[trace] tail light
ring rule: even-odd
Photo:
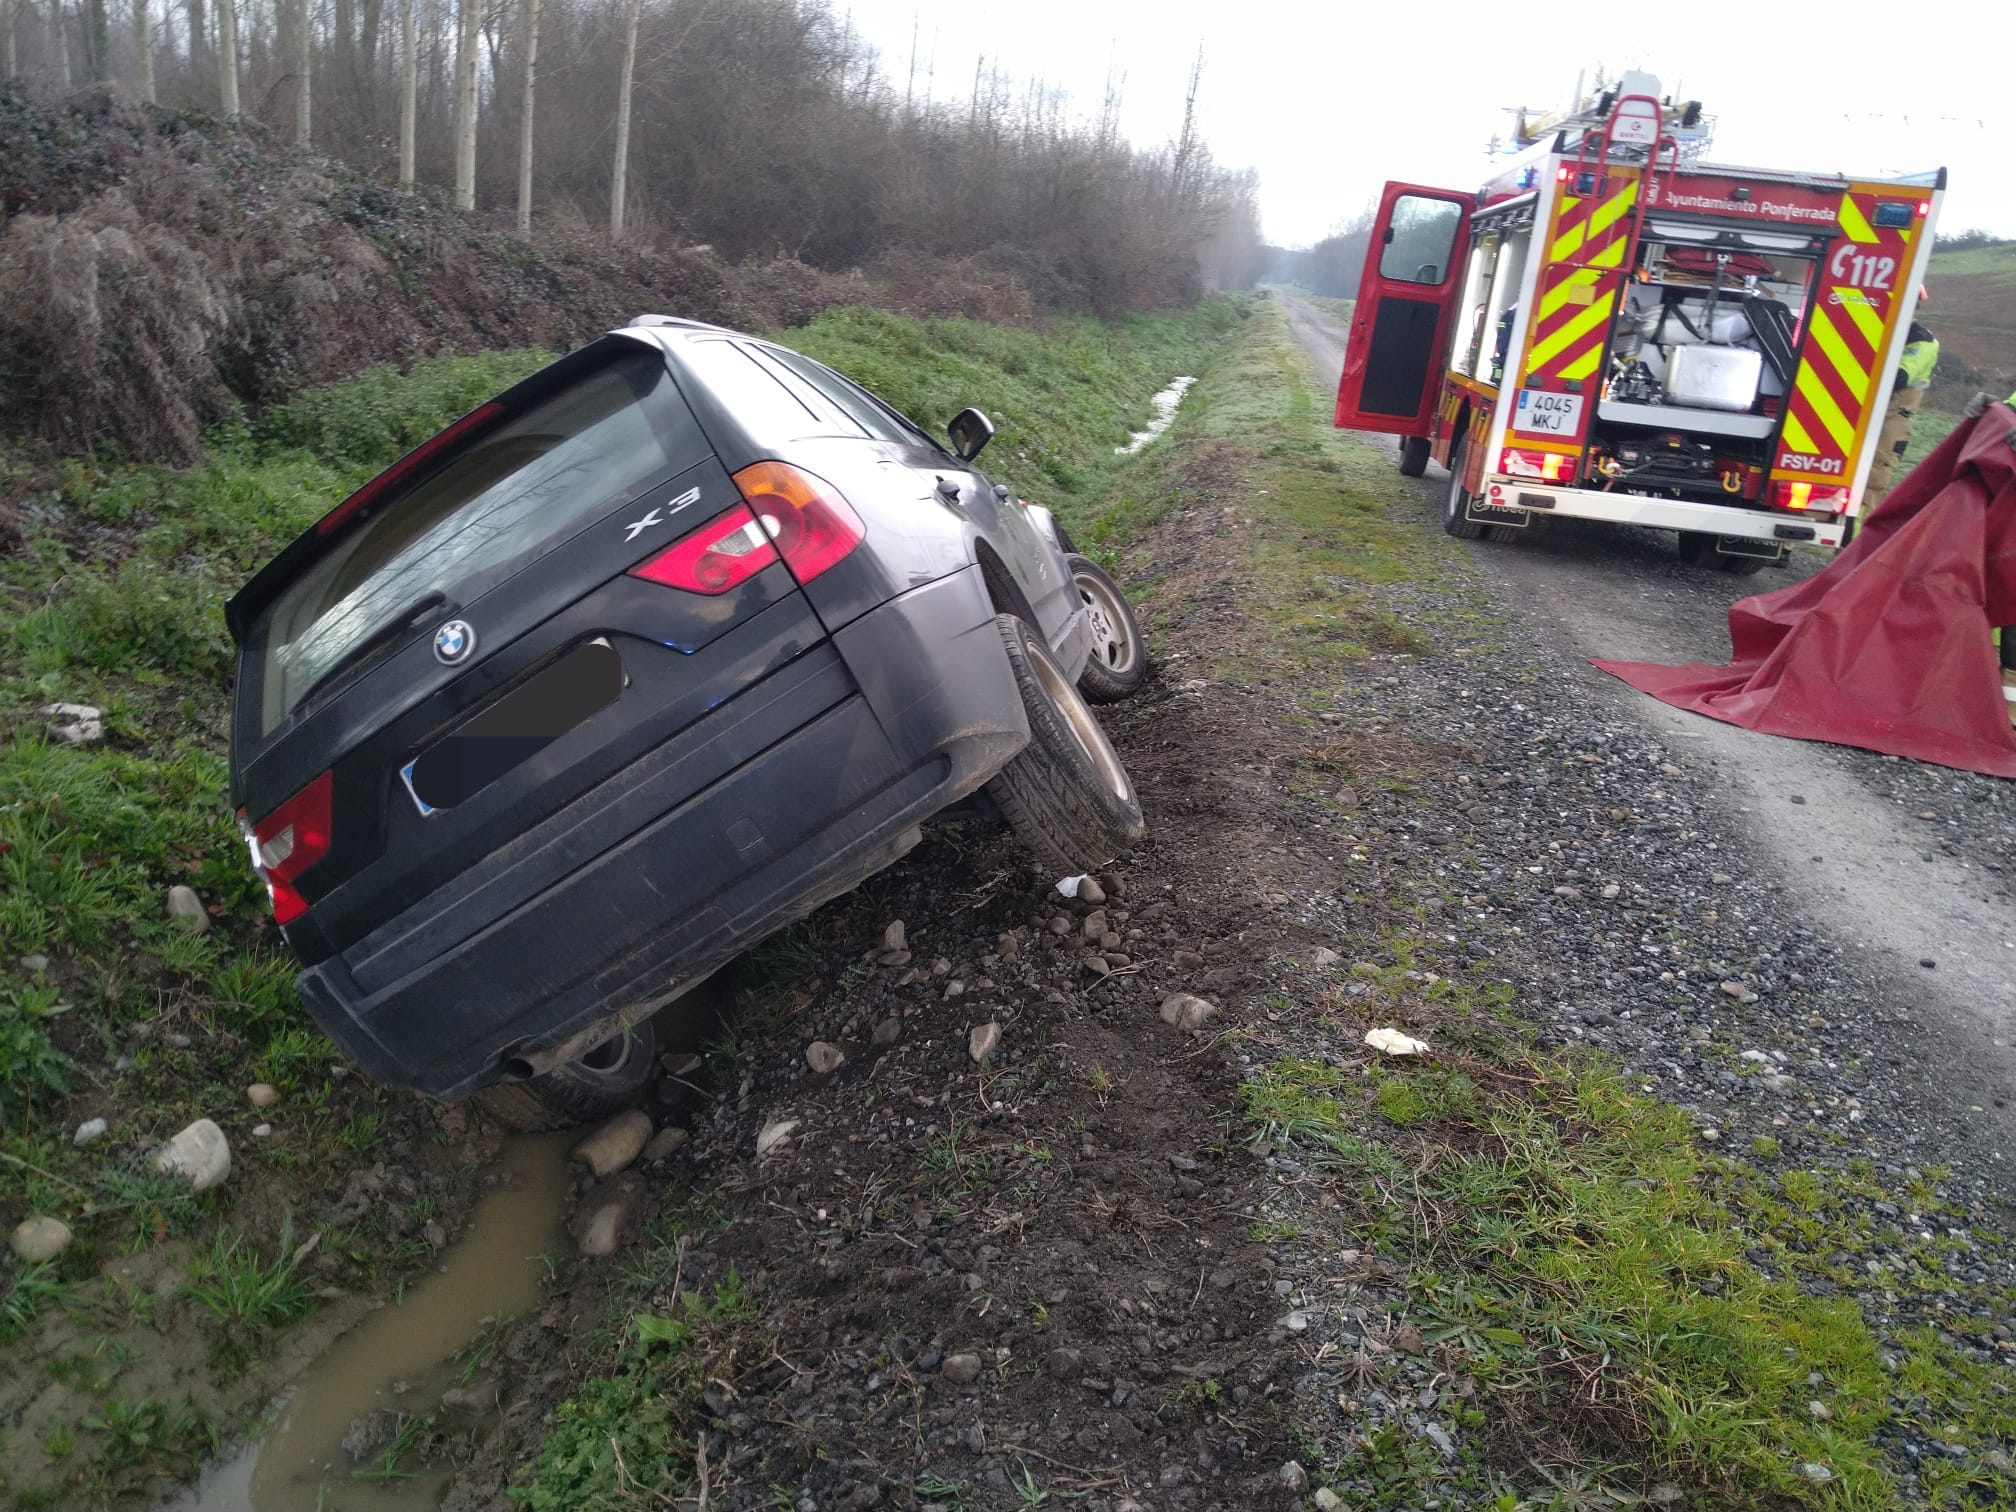
[[[307,912],[309,905],[296,886],[299,877],[329,852],[332,834],[332,773],[325,772],[257,824],[247,824],[241,812],[240,823],[247,840],[254,869],[267,885],[276,922],[285,926]]]
[[[1812,511],[1839,514],[1848,508],[1849,489],[1838,486],[1825,486],[1797,480],[1779,480],[1772,487],[1772,505],[1777,508],[1792,511]]]
[[[1562,481],[1571,475],[1574,459],[1568,454],[1549,452],[1529,452],[1509,447],[1502,452],[1500,471],[1511,476],[1541,479],[1550,482]]]
[[[735,474],[734,479],[745,500],[631,569],[630,575],[683,591],[712,595],[726,593],[781,559],[801,585],[812,580],[849,555],[866,535],[861,520],[835,489],[813,475],[780,462],[759,462]]]

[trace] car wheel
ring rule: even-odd
[[[1145,644],[1130,605],[1119,585],[1096,563],[1082,555],[1067,555],[1066,563],[1091,628],[1091,653],[1077,683],[1084,697],[1094,703],[1115,703],[1136,692],[1145,680],[1148,668]]]
[[[1043,864],[1062,875],[1088,871],[1128,849],[1145,835],[1145,822],[1134,786],[1092,711],[1037,634],[1015,615],[999,615],[996,620],[1032,732],[1028,745],[987,784],[986,791],[1014,833]]]
[[[1445,505],[1443,526],[1445,533],[1457,539],[1472,540],[1485,539],[1489,527],[1467,519],[1469,496],[1463,484],[1468,438],[1460,438],[1452,449],[1450,464],[1450,483]]]
[[[1430,440],[1425,437],[1408,436],[1400,438],[1399,469],[1402,476],[1416,478],[1424,475],[1430,456]]]
[[[651,1074],[656,1045],[654,1027],[648,1019],[595,1047],[576,1060],[527,1079],[500,1082],[476,1094],[476,1104],[510,1128],[530,1132],[560,1129],[599,1120],[632,1105]]]

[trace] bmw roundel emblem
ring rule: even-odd
[[[476,646],[476,635],[472,626],[465,621],[457,619],[444,623],[436,632],[434,639],[434,654],[439,661],[448,665],[458,664],[466,659]]]

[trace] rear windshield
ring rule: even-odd
[[[340,538],[330,552],[281,592],[250,638],[246,654],[259,665],[259,732],[270,734],[316,687],[385,638],[411,619],[433,624],[556,544],[692,462],[668,450],[684,430],[668,419],[680,402],[658,353],[633,349],[479,437]]]

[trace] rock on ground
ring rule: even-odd
[[[589,1190],[577,1209],[571,1231],[581,1255],[587,1258],[604,1258],[614,1253],[634,1232],[644,1204],[645,1190],[642,1180],[635,1173],[624,1173],[613,1180]]]
[[[1220,1012],[1216,1005],[1207,1000],[1188,993],[1176,993],[1164,999],[1160,1008],[1160,1015],[1165,1023],[1187,1032],[1200,1029]]]
[[[185,885],[175,885],[168,890],[166,909],[169,918],[192,933],[200,934],[207,933],[213,922],[195,890]]]
[[[28,1265],[54,1260],[72,1241],[72,1232],[66,1223],[52,1216],[35,1216],[20,1222],[10,1234],[10,1249]]]
[[[806,1048],[805,1056],[808,1066],[815,1074],[826,1075],[836,1071],[846,1060],[845,1052],[830,1042],[821,1040],[810,1043]]]
[[[1000,1044],[1002,1033],[999,1022],[990,1022],[976,1026],[970,1031],[968,1045],[969,1056],[975,1063],[984,1065]]]
[[[206,1118],[195,1121],[176,1134],[155,1157],[156,1170],[186,1178],[195,1192],[210,1190],[225,1181],[231,1172],[232,1160],[229,1143],[221,1128],[212,1120]]]
[[[652,1137],[653,1125],[650,1115],[636,1108],[615,1115],[574,1146],[572,1157],[588,1166],[593,1175],[599,1179],[624,1169],[636,1160]]]

